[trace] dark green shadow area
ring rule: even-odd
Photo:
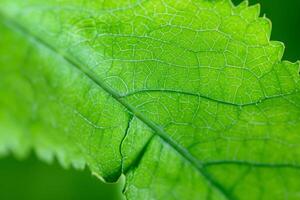
[[[11,156],[0,160],[0,199],[3,200],[68,200],[81,200],[85,199],[90,200],[117,200],[121,199],[121,193],[122,187],[121,183],[117,184],[106,184],[101,181],[91,174],[88,170],[80,171],[73,169],[64,169],[56,162],[50,165],[40,161],[35,156],[31,156],[27,159],[23,160],[17,160]]]
[[[270,39],[280,41],[285,43],[286,51],[285,49],[284,60],[295,61],[300,60],[300,14],[299,10],[300,6],[300,1],[298,0],[249,0],[249,3],[252,5],[260,2],[261,8],[261,13],[262,17],[265,14],[272,22],[272,35]],[[243,0],[232,0],[237,6]]]

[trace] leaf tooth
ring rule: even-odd
[[[220,15],[224,16],[228,16],[232,15],[232,12],[235,7],[231,0],[223,0],[221,1],[216,1],[215,5],[214,6],[215,10],[217,10]]]
[[[238,3],[238,6],[235,7],[238,8],[244,9],[248,7],[249,5],[249,1],[248,0],[244,0],[246,1],[242,1],[239,5]]]
[[[262,17],[258,19],[262,20],[262,23],[264,23],[265,29],[265,31],[267,35],[269,41],[270,41],[272,30],[272,23],[270,19],[265,16]]]
[[[233,10],[235,14],[240,15],[240,13],[244,11],[246,8],[247,10],[248,5],[248,1],[242,1],[241,3],[236,6],[234,6]]]
[[[265,18],[258,18],[258,19],[252,22],[248,25],[245,37],[246,42],[250,45],[266,45],[270,43],[271,29],[271,22],[269,19]]]
[[[270,45],[274,47],[278,50],[278,61],[281,61],[284,54],[285,48],[285,46],[283,42],[277,41],[270,41]]]
[[[63,168],[68,169],[70,168],[71,164],[70,160],[68,158],[65,153],[66,152],[60,151],[59,151],[55,154],[56,156],[58,161]]]
[[[84,169],[86,165],[86,161],[83,159],[79,159],[81,158],[74,160],[71,161],[71,165],[74,169],[79,170],[84,170]]]
[[[256,4],[254,5],[245,7],[245,9],[243,9],[240,13],[243,18],[247,21],[249,22],[254,21],[259,18],[261,7],[260,9],[260,4]]]
[[[55,157],[54,152],[49,149],[41,148],[36,148],[35,151],[35,153],[39,159],[49,164],[53,163]]]

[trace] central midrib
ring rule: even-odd
[[[127,102],[121,95],[108,85],[106,84],[97,77],[93,71],[88,68],[80,67],[84,64],[75,61],[68,56],[65,52],[60,51],[45,41],[29,31],[29,30],[15,21],[5,16],[3,16],[0,12],[0,16],[7,25],[12,28],[18,30],[26,37],[31,38],[46,48],[50,50],[61,57],[88,77],[96,84],[120,103],[131,113],[139,119],[146,125],[153,130],[155,134],[161,138],[174,149],[184,158],[192,164],[197,170],[207,181],[224,195],[228,199],[234,199],[225,189],[222,185],[217,182],[204,170],[203,166],[199,160],[195,158],[192,154],[170,137],[163,129],[148,118],[136,108]]]

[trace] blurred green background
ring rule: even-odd
[[[73,169],[64,169],[56,162],[50,165],[39,161],[33,154],[30,157],[24,160],[17,160],[11,156],[0,160],[0,200],[21,200],[25,199],[32,200],[90,200],[116,200],[121,199],[121,193],[123,184],[121,182],[117,184],[105,184],[94,176],[88,170],[80,171]]]
[[[0,160],[0,200],[24,199],[37,200],[43,199],[44,200],[67,200],[86,199],[91,200],[95,199],[102,200],[114,200],[121,199],[121,194],[123,183],[113,184],[105,184],[90,174],[89,170],[81,171],[77,171],[73,169],[66,170],[61,168],[58,163],[50,165],[40,162],[33,154],[29,158],[23,161],[18,161],[11,156]],[[249,0],[250,4],[261,3],[261,15],[266,14],[267,17],[272,20],[273,25],[272,40],[278,40],[285,43],[286,49],[284,59],[294,61],[300,59],[300,11],[299,13],[300,4],[300,0]],[[236,5],[242,0],[233,0]]]

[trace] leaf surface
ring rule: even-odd
[[[285,48],[280,42],[270,41],[271,25],[268,19],[259,17],[259,5],[248,6],[247,1],[235,7],[229,0],[210,1],[206,0],[178,1],[173,0],[109,1],[82,1],[0,0],[0,151],[3,155],[9,151],[23,157],[32,147],[42,160],[51,161],[55,155],[63,166],[82,168],[87,165],[95,175],[107,181],[116,181],[123,172],[126,176],[125,196],[130,199],[299,199],[300,191],[300,134],[300,93],[299,64],[281,60]]]

